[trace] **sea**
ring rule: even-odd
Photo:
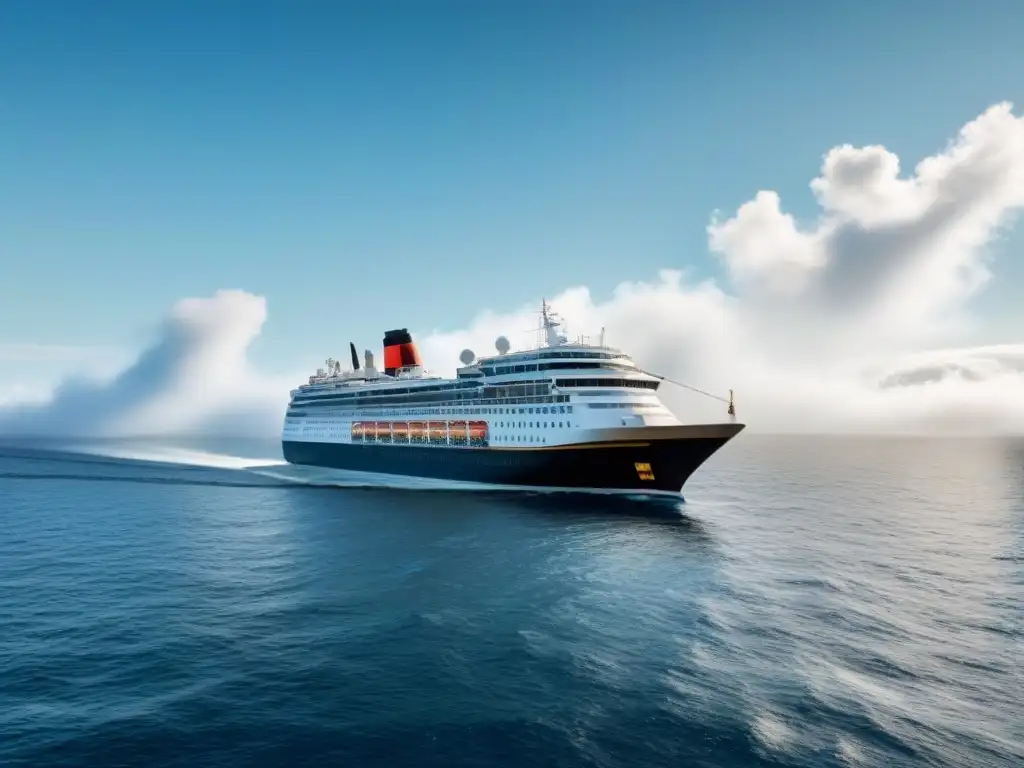
[[[375,484],[285,466],[274,441],[19,443],[0,448],[0,766],[673,766],[908,766],[1024,766],[1024,442],[1011,440],[760,436],[743,433],[716,455],[686,484],[684,502],[588,495],[486,492]]]

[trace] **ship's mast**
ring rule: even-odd
[[[542,299],[542,329],[545,335],[545,342],[548,347],[557,346],[566,343],[567,339],[564,335],[560,334],[557,330],[562,324],[557,314],[551,310],[545,299]]]

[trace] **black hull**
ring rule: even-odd
[[[596,440],[572,445],[535,448],[475,448],[380,444],[350,444],[284,441],[282,445],[285,460],[292,464],[490,485],[616,491],[678,493],[695,470],[742,429],[742,425],[725,424],[687,427],[658,427],[614,430],[611,440]]]

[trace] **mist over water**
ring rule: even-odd
[[[342,488],[285,476],[272,444],[122,443],[16,446],[0,449],[0,720],[0,763],[7,765],[344,765],[731,766],[1015,766],[1024,761],[1024,692],[1020,675],[1024,633],[1024,445],[1020,441],[745,437],[724,447],[686,486],[687,503],[668,506],[591,496]]]

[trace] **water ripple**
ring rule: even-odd
[[[202,468],[33,449],[0,450],[0,763],[6,765],[217,765],[846,766],[1018,766],[1024,763],[1024,447],[1017,443],[754,438],[732,444],[693,479],[686,506],[668,509],[628,500],[505,494],[421,493],[317,487],[242,469],[242,459]]]

